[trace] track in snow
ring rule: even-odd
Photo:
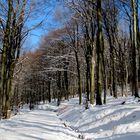
[[[57,113],[52,110],[47,111],[45,110],[34,110],[36,111],[26,112],[21,114],[13,117],[9,120],[4,120],[0,122],[0,140],[78,140],[78,136],[80,135],[70,128],[64,125],[59,118],[58,119]]]

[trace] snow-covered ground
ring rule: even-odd
[[[70,128],[66,128],[57,115],[57,107],[52,105],[48,107],[47,105],[42,105],[40,109],[39,110],[29,111],[25,110],[18,115],[13,117],[9,120],[4,120],[0,122],[0,140],[77,140],[77,133],[76,133],[72,130]]]
[[[39,105],[37,109],[33,111],[23,110],[18,115],[14,116],[9,120],[4,120],[0,121],[0,140],[76,140],[80,139],[89,140],[107,140],[111,139],[116,140],[140,140],[140,103],[132,97],[114,99],[108,96],[107,105],[99,106],[91,106],[86,111],[83,104],[83,106],[78,105],[78,98],[71,99],[69,102],[66,101],[62,103],[60,107],[58,107],[54,104],[44,105]],[[120,104],[124,101],[126,101],[125,104]]]

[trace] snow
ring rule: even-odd
[[[61,105],[58,108],[55,103],[47,104],[43,105],[43,104],[39,105],[35,110],[31,111],[27,109],[22,109],[18,115],[14,116],[8,120],[4,120],[0,121],[0,140],[76,140],[80,139],[89,140],[130,140],[134,139],[135,140],[140,140],[140,104],[137,100],[132,97],[113,99],[112,97],[108,97],[107,101],[107,105],[99,106],[89,106],[89,109],[85,109],[84,105],[78,105],[78,98],[70,99],[70,101],[63,101]],[[125,101],[124,105],[120,104]]]
[[[83,108],[78,107],[78,105],[72,109],[72,108],[67,110],[66,112],[61,114],[60,117],[62,118],[63,122],[64,120],[76,130],[85,136],[85,139],[101,139],[106,140],[110,139],[119,140],[128,140],[133,138],[134,140],[140,139],[140,134],[139,136],[140,130],[140,104],[132,97],[130,97],[126,100],[126,99],[127,98],[112,99],[112,97],[111,96],[108,100],[108,104],[107,105],[91,107],[87,110]],[[124,105],[120,104],[125,100],[127,101]],[[79,117],[76,116],[79,114]],[[74,115],[69,115],[72,114]]]
[[[54,106],[49,106],[51,107],[47,110],[44,110],[45,106],[42,108],[44,109],[36,110],[29,112],[22,113],[18,115],[13,117],[9,120],[3,120],[0,124],[0,140],[55,140],[53,139],[60,140],[67,140],[65,139],[72,140],[77,140],[77,134],[70,129],[65,127],[64,125],[58,117],[56,112],[54,111],[58,108]]]

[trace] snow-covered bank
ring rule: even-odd
[[[78,105],[74,107],[69,105],[67,106],[68,110],[65,106],[65,111],[60,111],[59,116],[67,125],[69,125],[78,132],[83,134],[86,140],[87,139],[97,139],[106,140],[110,139],[119,140],[132,140],[132,139],[136,140],[140,140],[140,104],[132,97],[128,97],[127,100],[124,98],[114,99],[111,97],[107,99],[109,100],[107,105],[100,106],[90,107],[90,109],[86,110]],[[121,104],[123,101],[127,101],[123,105]],[[76,99],[72,99],[70,104]]]
[[[79,139],[92,140],[107,140],[111,139],[116,140],[140,140],[140,103],[136,101],[133,97],[114,99],[109,96],[107,105],[91,107],[87,110],[82,106],[78,105],[78,98],[71,99],[69,102],[65,101],[58,108],[56,105],[52,104],[39,105],[37,110],[32,111],[28,111],[24,110],[17,115],[18,116],[14,116],[9,120],[2,120],[0,123],[0,140],[75,140]],[[125,104],[120,104],[125,100],[126,100]]]

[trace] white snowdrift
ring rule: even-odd
[[[114,99],[111,97],[107,99],[109,100],[107,105],[100,106],[90,107],[90,109],[86,110],[78,105],[75,106],[66,104],[65,105],[65,112],[60,110],[60,114],[59,112],[60,117],[64,122],[75,130],[83,135],[85,139],[92,140],[92,139],[107,140],[111,139],[116,140],[140,140],[140,105],[135,99],[134,101],[134,97],[128,97],[127,100],[124,98]],[[120,104],[124,101],[126,101],[124,105]],[[71,102],[76,99],[72,99]],[[66,109],[67,105],[68,109]]]
[[[17,115],[12,117],[10,120],[4,120],[0,121],[0,140],[76,140],[80,139],[89,140],[107,140],[111,139],[116,140],[140,140],[140,103],[136,101],[133,97],[114,99],[112,97],[108,97],[107,105],[90,107],[88,110],[85,110],[84,104],[83,106],[78,105],[78,98],[71,99],[69,102],[66,101],[62,103],[60,107],[58,107],[54,104],[39,105],[37,109],[33,111],[25,110],[25,109]],[[124,101],[126,101],[124,105],[120,104]]]

